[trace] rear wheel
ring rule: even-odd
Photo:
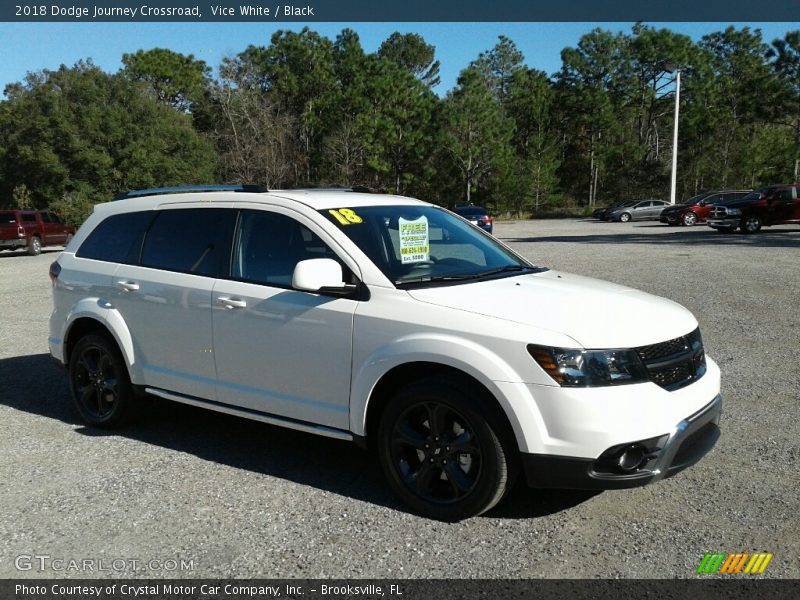
[[[82,420],[90,425],[103,428],[113,428],[127,424],[137,415],[139,404],[130,381],[125,362],[116,344],[105,335],[95,333],[87,335],[78,341],[71,353],[69,367],[69,376],[71,392],[74,405]]]
[[[385,475],[394,492],[415,511],[424,516],[442,521],[456,521],[483,513],[493,507],[510,487],[513,444],[504,440],[503,427],[494,413],[486,404],[470,393],[446,382],[435,380],[426,380],[407,386],[396,394],[382,414],[378,432],[379,457]]]
[[[32,236],[28,242],[27,251],[29,255],[34,256],[41,254],[41,239],[37,236]]]
[[[693,226],[698,222],[697,216],[694,212],[688,211],[690,212],[685,213],[682,219],[684,225],[689,226]]]
[[[619,218],[620,222],[628,222],[632,219],[630,214],[626,212],[627,213],[622,213]]]
[[[743,233],[748,234],[752,234],[757,232],[761,229],[762,225],[761,219],[757,216],[750,216],[742,219],[740,226]]]

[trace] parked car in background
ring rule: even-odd
[[[663,210],[660,216],[660,221],[669,225],[681,225],[692,226],[698,223],[705,222],[713,205],[724,203],[741,198],[748,194],[752,190],[725,190],[721,191],[711,191],[696,195],[683,203],[669,206]]]
[[[64,245],[68,244],[75,232],[75,227],[64,224],[54,213],[43,211],[13,210],[0,210],[0,250],[15,250],[21,248],[27,248],[28,255],[39,255],[43,246]]]
[[[607,216],[609,212],[617,208],[631,206],[638,202],[634,200],[632,201],[627,201],[620,204],[608,206],[596,209],[591,216],[600,220],[607,220]]]
[[[621,206],[611,210],[606,213],[606,220],[625,222],[636,220],[658,220],[663,209],[670,205],[666,201],[649,199],[647,200],[636,201],[626,206]]]
[[[763,226],[800,223],[800,183],[770,186],[758,189],[739,199],[716,205],[712,209],[708,218],[708,225],[712,228],[724,233],[730,233],[740,228],[742,232],[749,234],[757,232]]]
[[[480,227],[486,231],[492,234],[493,226],[493,221],[485,208],[475,205],[459,205],[454,208],[455,213],[470,221],[471,223]]]

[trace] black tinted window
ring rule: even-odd
[[[208,208],[210,209],[174,209],[159,211],[146,236],[142,253],[141,265],[162,269],[211,276],[218,276],[225,273],[232,230],[236,214],[236,210]]]
[[[76,256],[112,262],[133,263],[137,262],[142,238],[147,227],[153,216],[153,211],[125,213],[111,216],[102,221],[90,234],[77,251]]]
[[[236,237],[232,267],[232,276],[236,279],[285,287],[291,287],[293,272],[297,263],[303,260],[318,258],[330,258],[338,260],[334,252],[315,234],[305,226],[285,215],[264,211],[243,211]]]
[[[0,212],[0,224],[16,224],[16,218],[15,213],[11,212]]]
[[[51,215],[50,213],[42,213],[41,215],[43,223],[50,223],[54,222],[54,220]]]
[[[22,216],[22,221],[25,222],[36,222],[36,218],[34,213],[23,213]]]

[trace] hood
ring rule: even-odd
[[[671,212],[680,210],[687,207],[692,206],[691,204],[685,203],[677,204],[677,203],[673,205],[669,205],[663,210],[665,211],[669,211]]]
[[[662,342],[688,333],[697,327],[697,321],[689,311],[677,303],[627,287],[590,278],[554,271],[517,276],[469,284],[409,290],[409,294],[419,301],[510,321],[568,335],[584,348],[628,348]]]

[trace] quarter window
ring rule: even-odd
[[[145,238],[141,264],[148,267],[215,277],[225,274],[231,235],[236,217],[236,210],[208,208],[206,209],[171,209],[159,211]]]
[[[76,254],[79,257],[112,262],[129,263],[134,263],[138,262],[142,239],[145,231],[153,216],[153,211],[141,211],[113,215],[102,221],[89,235],[81,245]]]

